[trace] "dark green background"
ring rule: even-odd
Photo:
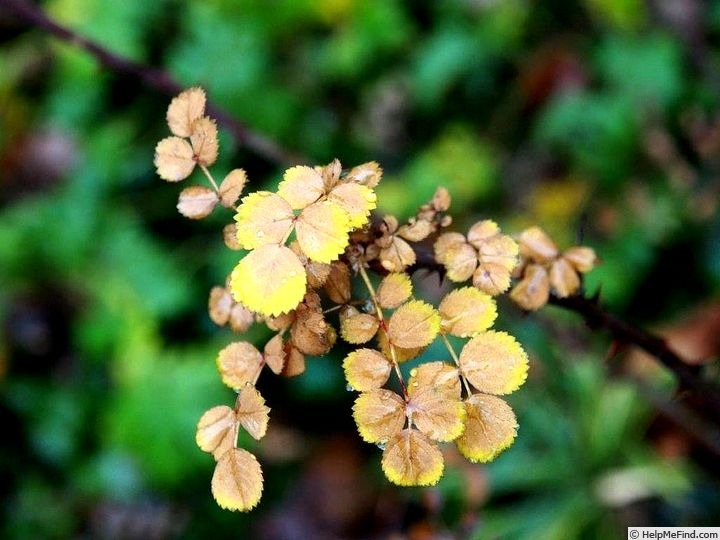
[[[516,444],[488,467],[452,464],[436,490],[395,489],[381,477],[378,451],[356,437],[340,366],[342,350],[308,362],[308,372],[296,380],[260,379],[282,438],[257,445],[246,440],[265,466],[266,492],[259,508],[247,516],[218,510],[208,490],[214,461],[194,445],[194,426],[202,410],[234,399],[215,372],[214,355],[234,336],[213,326],[206,314],[207,290],[222,281],[238,257],[224,247],[219,231],[232,217],[222,209],[200,224],[183,219],[174,210],[179,187],[160,181],[152,166],[154,144],[168,133],[163,121],[169,97],[103,69],[88,54],[17,21],[0,7],[0,413],[3,436],[0,445],[1,536],[8,538],[218,538],[249,534],[262,538],[384,537],[393,532],[533,539],[624,537],[627,525],[719,525],[718,458],[657,407],[672,399],[672,379],[650,365],[643,368],[641,388],[626,375],[627,355],[614,356],[607,335],[592,335],[575,316],[550,308],[527,318],[503,300],[498,326],[513,331],[532,354],[529,383],[509,399],[519,415],[520,431]],[[55,0],[41,3],[52,17],[114,52],[167,70],[185,86],[203,85],[212,101],[257,131],[321,164],[337,156],[346,166],[377,159],[387,171],[378,192],[380,209],[406,218],[442,184],[453,194],[458,231],[484,216],[496,219],[511,234],[533,223],[546,228],[563,248],[581,240],[596,249],[603,263],[585,282],[612,310],[642,325],[661,325],[717,298],[720,287],[720,220],[717,213],[720,165],[720,50],[720,2],[613,0],[556,1],[492,0],[401,2],[394,0],[155,1]],[[221,131],[221,157],[213,170],[219,178],[236,166],[248,170],[251,190],[276,186],[283,169],[250,152]],[[419,293],[437,299],[436,281],[417,277]]]

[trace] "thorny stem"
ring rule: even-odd
[[[385,331],[385,323],[384,316],[379,304],[375,290],[363,265],[359,264],[359,272],[364,283],[369,293],[377,314],[381,326]],[[407,402],[408,397],[408,393],[397,359],[396,351],[394,346],[388,337],[388,345],[390,349],[392,364],[403,391],[404,396]]]
[[[706,401],[708,410],[716,422],[720,422],[720,393],[716,387],[702,379],[698,367],[690,365],[683,361],[675,352],[671,350],[663,339],[630,324],[605,311],[595,299],[578,296],[559,298],[551,296],[549,303],[567,310],[575,312],[582,317],[589,328],[593,329],[602,328],[608,330],[616,341],[636,345],[654,357],[674,374],[682,387],[693,392]]]
[[[596,299],[579,295],[565,298],[550,297],[549,303],[580,315],[590,329],[606,329],[618,343],[631,344],[639,347],[654,357],[674,374],[682,388],[693,392],[706,402],[708,415],[720,426],[720,391],[716,386],[702,379],[699,369],[684,362],[667,344],[663,339],[618,318],[605,310]],[[437,272],[444,276],[445,267],[436,261],[433,251],[417,246],[416,251],[417,262],[411,270],[424,269]]]
[[[452,345],[447,337],[443,332],[440,335],[445,346],[458,368],[460,369],[460,362],[458,357]],[[463,383],[465,389],[469,398],[472,394],[468,381],[461,370],[460,371],[460,377]]]
[[[178,95],[184,88],[166,71],[132,61],[125,57],[115,54],[99,44],[80,35],[47,16],[35,3],[24,0],[0,0],[0,12],[6,11],[24,23],[38,28],[85,51],[92,56],[106,69],[118,75],[135,79],[146,87],[151,88],[171,97]],[[259,156],[274,164],[287,165],[308,162],[304,157],[279,145],[278,143],[264,135],[253,131],[244,124],[208,101],[206,107],[207,113],[230,132],[238,142]]]
[[[217,184],[209,170],[205,165],[199,164],[199,166],[211,184],[216,193],[219,193],[219,188]]]

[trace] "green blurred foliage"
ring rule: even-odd
[[[717,297],[720,286],[720,221],[717,216],[719,52],[712,44],[720,33],[720,3],[679,0],[672,14],[638,0],[586,0],[581,3],[477,0],[426,2],[335,0],[265,0],[158,1],[48,0],[41,5],[51,16],[116,53],[165,69],[184,85],[204,85],[212,101],[254,129],[320,164],[338,156],[346,166],[376,158],[387,171],[378,193],[381,210],[407,217],[442,184],[453,194],[457,231],[484,215],[500,221],[511,234],[530,224],[541,224],[565,247],[579,240],[594,247],[603,261],[584,284],[613,310],[643,324],[658,324]],[[238,256],[224,248],[219,231],[231,216],[221,212],[202,223],[189,223],[175,213],[176,186],[164,184],[153,173],[154,143],[166,133],[164,114],[169,98],[102,69],[87,53],[2,17],[0,47],[0,332],[0,415],[8,429],[0,454],[3,501],[0,535],[9,538],[62,538],[102,534],[103,512],[120,508],[129,521],[150,511],[166,537],[226,537],[257,532],[288,504],[309,465],[299,458],[266,467],[266,496],[260,509],[246,518],[216,509],[208,490],[213,461],[193,445],[194,424],[204,409],[233,399],[218,379],[213,359],[232,334],[213,327],[205,311],[208,288],[222,282]],[[533,368],[528,384],[511,399],[521,425],[517,443],[494,463],[478,467],[488,479],[487,494],[465,533],[478,538],[608,538],[628,523],[622,509],[639,503],[657,524],[708,524],[720,514],[716,470],[690,452],[668,458],[653,435],[660,415],[639,387],[604,365],[608,344],[605,336],[592,337],[574,318],[551,309],[527,319],[505,304],[499,325],[517,334],[532,354]],[[320,437],[354,436],[338,351],[311,361],[300,379],[267,383],[269,403],[282,422]],[[282,168],[254,155],[223,131],[217,177],[238,166],[248,170],[253,188],[277,184]],[[443,502],[440,521],[452,531],[468,525],[465,470],[452,464],[435,493]],[[426,504],[421,490],[394,490],[380,476],[375,452],[361,466],[380,493],[390,494],[398,512]],[[652,374],[652,391],[669,401],[673,386],[666,376]],[[646,490],[638,500],[617,502],[627,481]],[[418,281],[420,290],[437,296],[431,279]],[[391,532],[391,528],[364,531],[365,536]],[[248,338],[260,342],[265,336],[257,330]]]

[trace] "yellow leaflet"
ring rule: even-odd
[[[350,353],[345,359],[343,363],[346,379],[353,389],[363,392],[378,389],[384,385],[388,379],[392,368],[388,359],[379,352],[373,349],[362,348]]]
[[[468,459],[473,462],[487,462],[492,460],[501,452],[512,444],[516,436],[518,426],[514,412],[505,401],[495,396],[476,394],[467,399],[465,404],[467,415],[465,431],[456,442],[459,451]]]
[[[337,259],[348,244],[348,235],[350,228],[348,214],[342,208],[335,204],[327,201],[321,201],[305,208],[298,218],[296,225],[297,240],[301,250],[311,260],[323,263],[329,263]]]
[[[439,313],[429,304],[419,300],[413,300],[401,306],[394,312],[389,321],[387,334],[391,343],[399,347],[406,348],[423,347],[430,344],[435,338],[439,332],[441,319]]]
[[[443,474],[444,462],[440,449],[426,437],[415,429],[405,429],[394,437],[387,443],[382,460],[382,469],[389,480],[398,486],[426,486],[436,484]]]
[[[459,337],[466,337],[488,329],[493,323],[497,316],[496,302],[488,295],[472,287],[464,287],[452,291],[443,299],[438,308],[442,319],[442,327],[443,331]]]
[[[275,244],[267,244],[252,251],[236,266],[231,275],[230,286],[234,298],[252,311],[265,315],[275,316],[294,309],[304,297],[306,289],[306,276],[304,268],[297,256],[287,247]]]
[[[242,449],[234,448],[227,451],[220,459],[216,465],[211,484],[212,494],[220,507],[230,510],[248,511],[255,507],[261,498],[263,487],[263,477],[261,467],[254,455]]]
[[[238,242],[246,249],[254,249],[267,244],[277,244],[282,242],[289,233],[293,225],[294,214],[288,203],[276,194],[265,191],[257,191],[243,198],[235,217]]]
[[[511,393],[521,386],[527,378],[528,360],[527,355],[515,338],[505,332],[487,331],[476,336],[465,344],[460,354],[459,359],[462,372],[475,388],[484,393],[499,395],[503,395]]]
[[[353,407],[353,416],[356,422],[360,435],[366,442],[375,443],[385,443],[393,436],[401,431],[405,423],[405,403],[399,395],[387,389],[379,389],[362,393],[358,396]]]
[[[375,209],[377,205],[377,198],[373,190],[366,186],[354,183],[342,183],[333,188],[328,196],[328,200],[337,204],[346,211],[349,217],[349,224],[351,228],[357,228],[365,225],[368,221],[371,210]]]
[[[412,284],[409,276],[404,273],[390,273],[382,280],[378,288],[377,293],[378,301],[383,308],[390,309],[397,308],[409,298],[412,294]]]
[[[287,201],[293,209],[302,209],[318,200],[324,193],[325,186],[322,176],[313,168],[306,166],[296,166],[286,170],[284,174],[284,178],[278,187],[278,195]]]

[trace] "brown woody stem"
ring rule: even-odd
[[[720,395],[716,386],[702,379],[699,368],[688,364],[679,357],[666,343],[663,339],[640,328],[634,326],[605,311],[596,300],[582,296],[574,296],[566,298],[551,297],[548,303],[579,314],[590,329],[604,329],[610,332],[614,339],[621,343],[636,345],[654,357],[675,375],[681,387],[697,394],[707,402],[708,410],[716,420],[720,420]]]
[[[80,35],[50,18],[34,3],[24,0],[0,0],[0,11],[7,11],[25,23],[40,29],[61,40],[76,46],[90,54],[105,68],[119,75],[127,76],[136,79],[146,86],[171,97],[180,93],[184,88],[166,71],[135,62],[108,50],[99,44]],[[303,157],[281,146],[269,138],[253,131],[247,126],[208,101],[206,107],[207,113],[232,134],[237,141],[259,156],[274,164],[287,165],[307,162]]]
[[[616,317],[603,309],[597,300],[580,296],[560,298],[551,295],[549,303],[580,315],[590,329],[606,329],[618,343],[631,344],[639,347],[654,357],[674,374],[682,389],[689,390],[705,401],[707,414],[720,426],[720,390],[717,386],[702,379],[698,366],[692,366],[683,361],[675,352],[671,350],[663,339]],[[436,261],[432,250],[422,245],[415,245],[417,261],[412,270],[423,269],[440,272],[444,276],[444,266]]]

